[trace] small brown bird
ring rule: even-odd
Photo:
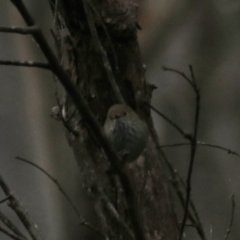
[[[110,143],[116,151],[125,162],[131,162],[137,159],[144,149],[146,145],[148,133],[147,126],[139,117],[129,106],[122,104],[117,104],[110,107],[108,111],[106,120],[104,126],[104,131]]]

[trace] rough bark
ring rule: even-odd
[[[95,40],[92,36],[86,14],[90,15],[96,29],[101,44],[107,54],[114,75],[126,102],[147,122],[149,129],[148,145],[138,160],[126,166],[125,170],[131,182],[135,198],[135,206],[128,206],[127,196],[119,178],[111,168],[110,164],[98,142],[85,126],[84,118],[77,113],[69,96],[64,102],[64,107],[67,117],[71,119],[67,122],[68,126],[67,137],[74,153],[84,180],[84,185],[95,199],[97,212],[102,226],[102,231],[111,239],[131,239],[137,235],[133,228],[129,208],[137,209],[141,227],[145,235],[141,239],[154,240],[176,240],[178,235],[178,226],[170,195],[168,183],[164,173],[164,169],[157,149],[159,144],[148,107],[145,103],[151,101],[152,86],[146,82],[144,69],[137,40],[137,1],[118,0],[92,1],[91,5],[87,1],[88,14],[85,11],[81,0],[63,0],[59,1],[51,1],[55,17],[54,36],[55,34],[59,56],[70,75],[77,88],[81,91],[100,124],[103,125],[109,107],[118,102],[109,83],[106,68],[106,62],[103,61]]]

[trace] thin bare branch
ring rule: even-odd
[[[196,102],[194,122],[193,131],[193,136],[190,141],[191,143],[191,149],[190,160],[187,178],[186,183],[186,202],[184,214],[182,224],[181,226],[179,240],[181,240],[183,235],[185,224],[187,220],[189,207],[191,195],[191,181],[196,152],[197,148],[197,142],[198,126],[199,122],[200,104],[200,93],[194,77],[192,66],[190,64],[190,71],[193,78],[192,81],[189,82],[193,88],[194,91],[196,96]]]
[[[9,196],[5,198],[0,201],[0,205],[1,204],[7,201],[8,199],[9,201]]]
[[[194,91],[196,87],[197,89],[197,83],[196,82],[194,73],[192,65],[189,65],[189,69],[191,74],[191,82],[192,82],[194,86]]]
[[[105,236],[102,232],[97,229],[91,224],[84,219],[79,212],[76,206],[75,206],[70,198],[66,192],[63,188],[59,183],[57,179],[55,178],[45,170],[41,167],[35,163],[28,160],[24,158],[20,157],[16,157],[16,159],[26,163],[33,166],[45,174],[57,187],[61,193],[67,201],[74,211],[77,216],[80,220],[80,224],[89,228],[102,237],[106,237]]]
[[[9,27],[1,27],[0,25],[0,32],[5,33],[14,33],[27,35],[28,34],[32,34],[39,29],[38,28],[37,26],[21,27],[14,27],[16,26]]]
[[[201,232],[201,235],[204,235],[205,238],[205,234],[203,230],[203,226],[200,220],[198,212],[194,203],[191,198],[190,200],[190,206],[192,210],[196,220],[199,228]]]
[[[186,186],[184,182],[178,172],[173,166],[163,151],[159,148],[159,151],[167,166],[170,172],[171,176],[172,177],[171,182],[177,194],[183,209],[185,209],[186,202],[184,198],[184,194],[182,190],[181,191],[181,187],[179,184],[180,182],[183,186],[185,190],[186,188]],[[194,217],[191,212],[189,211],[188,217],[191,222],[193,227],[195,227],[199,235],[202,240],[206,240],[207,239],[204,232],[201,221],[200,220],[198,216],[198,214],[194,204],[192,200],[190,198],[190,205],[194,214]]]
[[[235,198],[233,193],[231,196],[231,203],[232,207],[231,212],[231,216],[229,226],[226,232],[226,234],[224,240],[227,240],[229,235],[230,235],[230,234],[232,227],[234,218],[235,206]]]
[[[51,70],[51,68],[50,64],[46,63],[37,62],[33,61],[18,61],[4,60],[0,60],[0,65],[16,66],[19,67],[35,67],[44,69]]]
[[[192,80],[188,77],[187,76],[186,74],[180,71],[175,69],[169,68],[163,66],[163,70],[166,71],[173,72],[178,74],[184,78],[190,85],[190,86],[194,88],[194,85]]]
[[[0,218],[3,223],[6,226],[15,234],[18,236],[24,238],[22,239],[27,239],[25,235],[24,237],[24,235],[16,226],[11,220],[0,211]]]
[[[188,216],[189,203],[192,207],[194,212],[195,210],[195,214],[198,221],[199,221],[199,218],[194,205],[193,202],[191,205],[191,180],[193,169],[196,152],[197,146],[197,141],[198,125],[199,121],[200,105],[200,94],[195,78],[192,66],[190,65],[189,67],[192,79],[190,79],[187,75],[180,71],[175,69],[163,67],[164,70],[176,73],[183,77],[190,85],[194,91],[195,93],[196,99],[196,103],[194,121],[193,136],[189,135],[191,134],[186,134],[179,126],[156,109],[150,105],[148,106],[156,112],[156,113],[162,117],[173,126],[186,138],[190,141],[189,145],[191,146],[190,160],[187,179],[186,184],[186,200],[184,214],[182,224],[180,231],[179,240],[181,240],[183,235],[185,224],[187,220]]]
[[[200,108],[200,94],[195,78],[192,66],[190,65],[189,67],[191,75],[191,79],[184,73],[178,70],[170,68],[163,67],[163,70],[173,72],[178,74],[184,78],[190,85],[193,89],[195,93],[196,97],[196,103],[195,112],[194,123],[193,136],[188,138],[190,141],[191,150],[189,167],[186,184],[186,201],[183,219],[180,231],[179,240],[181,240],[183,235],[185,224],[187,220],[188,216],[189,212],[188,214],[189,205],[191,201],[191,180],[193,169],[196,152],[197,146],[197,139],[198,127]],[[178,131],[183,134],[184,133],[181,128],[180,129],[177,125],[177,128],[175,123],[174,125],[170,122]]]
[[[204,142],[197,141],[197,145],[205,147],[209,147],[219,149],[228,153],[229,154],[235,155],[236,156],[240,158],[240,154],[237,152],[228,148],[218,145],[214,144],[212,144]],[[160,148],[176,147],[183,146],[188,146],[192,144],[190,143],[177,143],[175,144],[171,144],[161,145]]]
[[[181,127],[180,127],[174,122],[158,110],[147,102],[144,103],[149,106],[149,108],[153,110],[155,112],[170,124],[181,134],[185,137],[185,138],[190,140],[191,139],[191,135],[188,135],[190,134],[184,132]]]
[[[8,236],[12,239],[17,240],[26,240],[26,238],[23,238],[16,235],[11,232],[7,229],[1,226],[0,227],[0,232],[2,232]]]
[[[10,189],[6,182],[4,180],[2,176],[0,174],[0,186],[6,195],[9,196],[9,205],[16,214],[25,227],[28,232],[32,238],[33,240],[37,240],[41,239],[38,232],[37,231],[38,228],[36,224],[31,221],[26,211],[23,207],[22,203],[18,200]]]

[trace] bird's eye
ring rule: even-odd
[[[124,111],[123,114],[123,116],[126,116],[127,114],[128,113]]]

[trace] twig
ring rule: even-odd
[[[191,78],[190,85],[192,81],[193,85],[192,86],[193,88],[195,90],[198,88],[197,85],[195,78],[193,69],[192,65],[189,65],[189,67],[191,75]]]
[[[3,223],[14,233],[18,236],[23,238],[26,239],[27,239],[25,235],[24,237],[24,235],[15,225],[11,220],[0,211],[0,218]]]
[[[158,110],[147,102],[145,102],[146,105],[160,116],[170,124],[180,133],[186,138],[189,139],[191,139],[191,136],[183,131],[181,128],[182,127],[180,127],[170,119]]]
[[[179,181],[181,182],[185,189],[187,187],[177,171],[172,165],[168,159],[163,151],[159,148],[159,150],[161,155],[165,161],[172,177],[172,181],[171,182],[177,194],[181,204],[184,210],[186,204],[185,201],[183,191],[182,191],[180,186],[179,185]],[[200,220],[198,216],[198,214],[194,204],[192,200],[190,198],[190,204],[192,209],[195,216],[195,219],[193,216],[191,212],[190,211],[188,215],[190,222],[191,220],[192,224],[196,229],[198,233],[202,240],[206,240],[207,239],[204,232],[201,221]]]
[[[32,34],[36,31],[37,31],[38,28],[36,26],[22,27],[14,27],[16,26],[8,27],[1,27],[0,25],[0,32],[6,33],[10,33],[25,34],[25,35],[28,34]]]
[[[4,180],[2,176],[0,174],[0,185],[2,189],[7,196],[9,196],[9,205],[12,209],[17,215],[20,220],[23,224],[33,240],[37,240],[41,239],[39,235],[39,233],[37,233],[37,225],[33,223],[32,222],[29,217],[26,211],[23,207],[20,201],[18,200],[10,189],[6,182]]]
[[[208,143],[204,142],[197,141],[197,145],[207,147],[216,148],[224,151],[228,153],[229,154],[235,155],[236,156],[240,158],[240,154],[237,152],[228,148],[226,148],[222,146]],[[176,147],[181,146],[188,146],[192,144],[190,143],[177,143],[175,144],[171,144],[161,145],[160,148]]]
[[[35,67],[44,69],[51,70],[51,65],[47,63],[44,63],[32,61],[18,61],[4,60],[0,60],[0,65],[16,66],[21,67]]]
[[[197,146],[197,141],[198,125],[199,121],[200,105],[200,94],[199,89],[196,83],[192,67],[191,65],[189,66],[192,78],[192,81],[190,81],[190,85],[191,85],[196,95],[196,99],[195,116],[194,123],[193,136],[190,141],[191,143],[191,150],[190,161],[189,166],[187,179],[186,184],[186,202],[184,214],[182,224],[181,226],[179,240],[181,240],[183,235],[185,224],[187,220],[188,215],[188,211],[191,195],[191,180],[193,169],[196,152]],[[187,80],[189,78],[185,77],[187,78],[183,77]]]
[[[163,70],[173,72],[178,74],[182,76],[190,85],[194,91],[196,96],[196,104],[194,122],[193,136],[189,135],[191,134],[186,134],[178,125],[168,118],[163,114],[151,106],[150,105],[148,106],[152,109],[178,130],[182,135],[190,141],[189,145],[191,146],[190,160],[187,179],[186,184],[186,200],[184,214],[182,224],[180,231],[179,240],[181,240],[183,235],[184,229],[185,224],[188,216],[188,212],[189,204],[191,204],[194,210],[195,206],[191,203],[190,194],[191,196],[191,180],[193,169],[195,157],[197,146],[197,142],[198,124],[199,120],[200,104],[200,94],[199,89],[196,82],[192,66],[190,65],[189,67],[191,75],[192,80],[185,74],[182,72],[175,69],[163,67]],[[195,214],[199,222],[198,214],[196,214],[197,212]]]
[[[7,201],[8,199],[9,201],[9,196],[5,198],[0,201],[0,205],[1,204]]]
[[[16,235],[12,233],[7,229],[1,226],[0,227],[0,232],[2,232],[8,236],[12,239],[17,240],[26,240],[26,238],[23,238]]]
[[[191,189],[191,180],[193,169],[195,157],[197,146],[197,140],[198,124],[199,120],[200,104],[200,94],[195,78],[192,66],[190,65],[189,67],[192,79],[190,79],[187,75],[180,71],[175,69],[163,67],[163,70],[173,72],[178,74],[184,78],[190,85],[194,91],[196,96],[196,104],[194,122],[193,136],[188,138],[190,142],[191,147],[190,160],[187,179],[186,183],[186,202],[183,219],[180,231],[179,240],[181,240],[183,235],[185,225],[188,215],[188,210],[190,201]],[[185,136],[183,131],[180,129],[180,133],[182,131],[182,134]],[[179,127],[177,128],[179,132]]]
[[[206,239],[205,234],[203,230],[203,227],[199,217],[198,213],[196,209],[196,207],[193,201],[190,199],[190,206],[194,214],[194,215],[199,227],[199,233],[200,231],[202,236],[204,235],[205,238],[203,239]]]
[[[33,162],[30,161],[21,157],[16,157],[16,159],[26,163],[33,166],[45,174],[58,188],[61,193],[65,198],[74,211],[76,215],[77,215],[80,220],[80,224],[88,227],[96,233],[100,235],[101,237],[105,237],[105,235],[100,231],[93,226],[93,225],[89,223],[82,217],[77,208],[73,203],[72,201],[68,195],[59,183],[58,180],[51,175],[45,170],[41,167]]]
[[[194,85],[193,80],[188,77],[187,76],[187,75],[180,71],[175,69],[169,68],[162,66],[164,67],[162,67],[164,71],[167,71],[176,73],[180,75],[194,88]]]
[[[119,102],[120,103],[125,103],[125,102],[118,86],[112,70],[112,68],[108,58],[107,54],[102,45],[99,39],[93,20],[92,15],[89,8],[88,3],[86,0],[83,0],[83,6],[86,14],[89,27],[93,40],[98,51],[102,59],[104,67],[108,77],[109,82],[111,85],[115,95]]]
[[[232,194],[231,197],[231,201],[232,205],[231,214],[230,223],[228,228],[226,232],[226,234],[224,240],[227,240],[232,228],[234,216],[235,208],[235,201],[234,194]]]

